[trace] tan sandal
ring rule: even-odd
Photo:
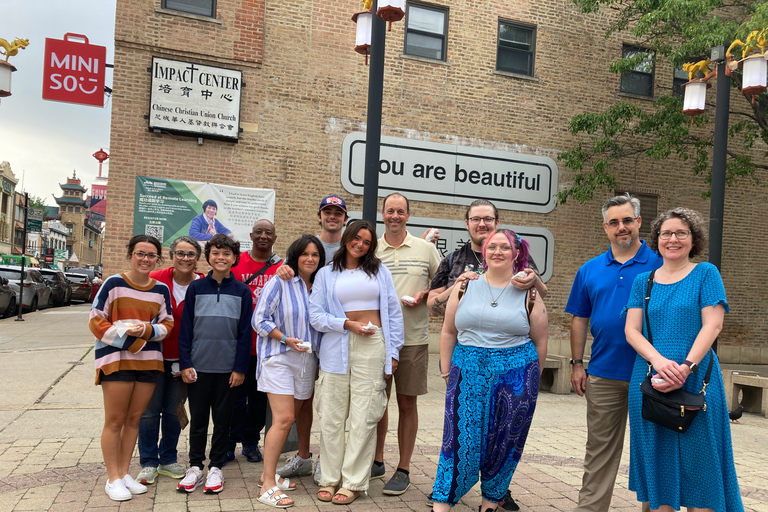
[[[322,487],[317,491],[317,499],[322,502],[331,502],[337,490],[337,486],[333,485]],[[321,496],[321,493],[327,493],[327,496]]]
[[[353,491],[342,487],[337,491],[332,500],[332,504],[346,505],[350,504],[356,500],[360,495],[362,491]],[[338,499],[337,496],[342,496],[346,499]]]

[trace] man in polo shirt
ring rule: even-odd
[[[430,283],[436,272],[440,262],[439,254],[433,244],[409,234],[406,225],[410,215],[408,199],[399,193],[392,193],[384,199],[382,210],[385,233],[378,241],[377,256],[390,270],[403,312],[405,343],[400,352],[398,368],[387,382],[387,397],[391,394],[392,381],[395,381],[399,417],[398,424],[398,436],[399,460],[396,472],[384,486],[383,495],[401,495],[410,487],[409,473],[411,457],[414,449],[418,427],[417,396],[427,394],[429,326],[429,312],[426,302]],[[386,410],[377,428],[377,446],[371,472],[371,479],[384,477],[384,444],[388,427],[388,413]]]
[[[660,268],[662,261],[638,236],[641,223],[639,199],[626,194],[610,198],[602,207],[603,227],[610,241],[610,247],[606,252],[586,262],[577,272],[565,311],[573,315],[571,330],[572,373],[571,378],[572,387],[579,396],[586,396],[588,436],[583,476],[578,505],[574,510],[582,512],[608,512],[622,452],[628,412],[628,388],[636,353],[626,340],[624,332],[625,320],[619,315],[627,303],[634,279],[638,274]],[[584,371],[583,360],[588,326],[593,336],[588,374]],[[648,504],[644,502],[643,509],[648,511]]]

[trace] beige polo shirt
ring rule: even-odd
[[[440,262],[440,256],[434,245],[420,238],[413,237],[409,232],[400,247],[394,247],[388,244],[383,235],[378,241],[377,256],[390,271],[399,298],[405,295],[414,296],[420,291],[428,290]],[[426,297],[418,307],[411,308],[401,305],[404,321],[405,345],[420,345],[429,343],[428,327],[429,323],[429,313]]]

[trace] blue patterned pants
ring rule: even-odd
[[[501,503],[523,451],[538,396],[540,371],[537,354],[532,341],[520,346],[506,349],[489,349],[457,345],[453,353],[446,398],[443,442],[433,492],[433,501],[454,505],[476,484],[479,475],[483,497],[491,502]]]

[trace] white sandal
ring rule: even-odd
[[[286,477],[282,477],[277,474],[275,476],[276,486],[279,490],[284,491],[292,491],[296,490],[296,484],[291,485],[290,479]],[[264,483],[261,479],[257,482],[259,487],[263,487]],[[283,480],[282,482],[280,481],[281,477]]]
[[[264,504],[277,508],[288,508],[294,506],[293,500],[288,504],[280,504],[281,500],[290,499],[289,497],[282,493],[279,487],[275,486],[268,490],[258,497],[258,501]]]

